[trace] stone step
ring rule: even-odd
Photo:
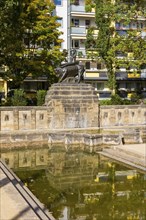
[[[142,155],[137,154],[130,151],[126,151],[119,149],[116,146],[116,149],[104,149],[103,152],[108,153],[110,155],[116,156],[118,158],[122,158],[126,160],[134,163],[139,165],[146,166],[146,157]]]
[[[91,86],[93,85],[87,84],[69,84],[71,83],[66,84],[60,83],[60,84],[58,83],[56,84],[52,84],[54,85],[50,87],[49,90],[56,90],[54,91],[59,90],[63,90],[61,89],[69,91],[70,90],[87,90],[85,91],[90,90],[95,91],[94,87]]]
[[[98,100],[93,98],[94,97],[89,98],[91,97],[87,97],[83,99],[84,98],[78,97],[79,98],[71,97],[69,98],[65,97],[61,96],[63,97],[57,96],[59,97],[50,97],[52,98],[48,97],[47,100],[47,102],[52,100],[53,101],[61,101],[62,103],[66,103],[73,104],[78,102],[78,103],[82,102],[83,103],[91,103],[94,102],[92,103],[96,102],[96,104]]]

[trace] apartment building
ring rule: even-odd
[[[54,0],[56,7],[56,13],[60,18],[62,25],[60,29],[64,33],[61,38],[65,39],[61,49],[67,49],[69,55],[71,50],[72,49],[76,49],[76,53],[77,55],[76,59],[83,63],[86,69],[84,76],[85,82],[90,83],[94,86],[99,98],[110,98],[111,92],[107,86],[107,71],[105,65],[97,60],[95,55],[95,51],[86,50],[85,46],[85,42],[87,38],[87,34],[90,27],[94,28],[93,35],[96,37],[98,33],[98,30],[96,30],[95,19],[95,10],[94,8],[89,12],[86,11],[86,7],[85,0]],[[117,86],[119,90],[119,94],[124,98],[130,98],[131,94],[136,91],[141,91],[143,97],[146,97],[146,67],[145,64],[142,68],[141,72],[135,74],[134,70],[131,68],[128,73],[125,68],[120,68],[116,73]],[[140,17],[136,20],[132,20],[127,26],[122,23],[115,22],[116,31],[121,35],[125,35],[128,29],[134,30],[137,29],[142,30],[141,35],[142,39],[146,37],[146,18]],[[122,58],[122,54],[117,54],[120,60]],[[129,60],[133,54],[128,53]]]
[[[100,99],[105,99],[110,97],[111,92],[107,86],[107,70],[104,64],[97,59],[96,58],[96,52],[91,50],[87,50],[85,46],[89,28],[93,28],[92,34],[96,37],[98,33],[95,23],[95,9],[93,8],[89,11],[86,10],[88,6],[85,4],[85,0],[52,0],[56,6],[53,14],[58,16],[58,21],[60,24],[59,30],[63,33],[60,37],[64,40],[61,46],[61,50],[68,50],[68,61],[70,61],[70,54],[72,49],[76,49],[76,59],[84,64],[86,70],[84,76],[85,82],[90,83],[94,86]],[[126,98],[130,98],[131,94],[136,91],[141,91],[141,93],[146,99],[146,65],[143,65],[141,72],[134,73],[132,67],[128,73],[124,67],[119,69],[116,73],[117,86],[121,97]],[[127,25],[121,23],[115,22],[116,31],[121,35],[126,34],[127,30],[141,30],[141,38],[146,38],[146,18],[139,16],[137,20],[133,20]],[[23,89],[28,93],[33,94],[39,89],[48,89],[47,79],[44,75],[35,80],[29,75],[24,81],[23,85]],[[0,78],[0,91],[2,95],[7,94],[7,82]],[[121,59],[123,58],[123,54],[120,53],[116,55]],[[132,60],[132,54],[130,53],[128,55]]]
[[[129,72],[127,72],[125,68],[121,68],[119,69],[121,70],[117,71],[116,76],[118,84],[117,83],[119,91],[125,91],[126,94],[130,97],[131,94],[136,91],[141,91],[141,95],[146,98],[146,63],[141,67],[141,71],[137,71],[137,70],[131,67],[129,70]],[[119,35],[126,35],[128,30],[134,31],[136,30],[140,33],[141,37],[141,38],[146,39],[146,18],[139,16],[138,18],[134,20],[134,19],[130,21],[131,22],[127,25],[121,22],[121,23],[116,22],[115,24],[116,26],[116,31],[117,31]],[[128,53],[128,57],[129,59],[133,59],[133,55],[132,53]],[[117,54],[118,58],[120,59],[124,58],[124,55],[122,54]]]

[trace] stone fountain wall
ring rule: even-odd
[[[51,88],[48,90],[46,97],[45,104],[50,110],[49,119],[49,129],[56,129],[77,128],[87,128],[98,127],[99,125],[99,109],[98,98],[94,89],[90,84],[64,83],[56,83],[58,84],[53,84]]]
[[[75,128],[79,129],[86,128],[105,128],[126,126],[130,126],[134,128],[138,126],[146,126],[146,105],[137,105],[129,106],[131,105],[111,106],[99,106],[98,99],[94,90],[91,85],[85,84],[54,84],[48,91],[45,102],[45,105],[37,107],[36,106],[16,107],[0,107],[0,131],[4,132],[23,131],[40,131],[58,129],[64,130],[65,129]]]

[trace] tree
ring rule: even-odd
[[[54,69],[64,58],[62,53],[60,50],[60,45],[62,41],[59,37],[61,33],[58,29],[59,25],[57,21],[57,17],[52,15],[56,6],[49,0],[2,0],[0,4],[0,66],[7,66],[7,70],[1,77],[8,79],[12,79],[16,87],[29,75],[35,77],[45,75],[47,76],[50,83],[51,83],[55,80],[55,76]]]
[[[116,91],[116,72],[119,68],[124,66],[127,70],[132,67],[137,71],[141,71],[140,70],[146,59],[146,52],[145,54],[146,46],[146,40],[142,36],[142,28],[137,25],[140,25],[139,18],[141,15],[145,19],[146,8],[144,0],[139,1],[139,0],[128,1],[124,0],[95,0],[96,8],[96,24],[99,31],[96,43],[98,53],[100,58],[105,64],[107,69],[108,81],[108,86],[112,91],[113,95]],[[122,25],[126,27],[127,25],[127,31],[123,32],[117,31],[117,25]],[[133,21],[138,27],[134,30],[129,28]],[[123,59],[119,59],[117,55],[119,53],[123,55]]]

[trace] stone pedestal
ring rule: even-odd
[[[48,91],[45,100],[45,106],[48,106],[49,110],[49,121],[48,121],[50,130],[51,129],[56,129],[77,128],[81,128],[98,127],[99,125],[99,111],[98,98],[94,89],[90,84],[86,84],[82,83],[81,84],[73,83],[56,83],[58,84],[53,84],[49,90]]]

